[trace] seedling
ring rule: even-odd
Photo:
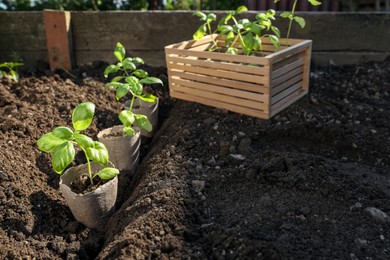
[[[51,132],[44,134],[37,142],[38,148],[42,151],[47,152],[52,154],[52,166],[55,172],[62,174],[66,167],[72,163],[75,157],[75,144],[84,152],[88,166],[88,175],[92,186],[94,183],[94,179],[97,175],[102,180],[110,180],[119,174],[119,170],[111,167],[107,167],[98,172],[93,175],[91,169],[91,160],[104,166],[108,164],[109,160],[108,152],[104,144],[97,141],[93,141],[92,138],[80,133],[82,131],[88,128],[92,122],[96,105],[90,102],[86,102],[78,105],[74,110],[72,114],[72,123],[74,130],[64,126],[60,126],[56,128]]]
[[[204,22],[193,35],[194,40],[199,40],[208,34],[211,35],[216,33],[221,36],[225,36],[225,44],[226,52],[232,54],[238,54],[237,43],[241,46],[245,55],[251,55],[253,52],[258,51],[262,52],[262,38],[268,37],[277,50],[280,45],[279,39],[280,37],[280,32],[278,28],[272,25],[272,21],[275,20],[275,11],[271,9],[264,13],[257,14],[255,20],[253,21],[246,19],[237,20],[235,15],[248,11],[247,7],[241,6],[235,10],[229,11],[229,13],[220,20],[219,19],[218,25],[216,30],[212,31],[211,26],[212,22],[216,21],[216,15],[212,13],[207,14],[198,11],[193,14],[201,19],[200,20]],[[208,51],[215,51],[221,49],[213,37],[213,45]]]
[[[292,25],[293,21],[297,22],[302,29],[305,27],[306,23],[305,19],[303,17],[297,16],[295,15],[295,11],[297,3],[297,0],[295,0],[291,11],[289,11],[283,12],[279,15],[284,18],[288,18],[290,20],[289,23],[288,30],[286,38],[286,43],[288,46],[288,43],[290,36]],[[316,6],[321,5],[321,2],[320,2],[316,0],[307,0],[311,5]],[[280,1],[281,0],[275,0],[274,3],[276,3]]]
[[[118,62],[110,65],[105,69],[104,74],[106,78],[111,74],[116,73],[120,75],[114,77],[109,83],[105,85],[105,88],[111,88],[116,89],[116,99],[119,100],[130,93],[132,95],[129,109],[121,111],[119,115],[119,119],[123,123],[124,131],[127,135],[132,136],[136,133],[133,128],[133,124],[149,132],[152,132],[152,125],[146,115],[132,113],[132,110],[135,98],[138,98],[143,101],[152,103],[156,102],[156,97],[151,94],[143,94],[143,84],[149,85],[152,84],[159,84],[163,85],[163,82],[159,79],[155,77],[150,77],[146,71],[137,68],[137,65],[144,64],[143,58],[135,57],[137,58],[126,57],[126,51],[123,45],[118,42],[114,51],[114,55]]]
[[[19,75],[15,68],[18,67],[25,65],[23,63],[13,62],[3,62],[5,63],[0,63],[0,78],[4,77],[9,78],[15,81],[16,82],[18,82],[19,78]]]

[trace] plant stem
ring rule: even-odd
[[[297,0],[295,0],[293,6],[291,14],[292,17],[290,19],[288,30],[286,44],[288,45],[290,35],[291,31],[291,30],[293,19],[294,16],[297,3]]]
[[[216,49],[218,48],[217,44],[213,36],[212,37],[213,31],[212,33],[210,22],[207,22],[208,29],[210,34],[210,36],[212,39],[214,45]],[[212,47],[211,49],[213,49]]]
[[[129,111],[131,111],[134,103],[135,97],[133,94],[132,97],[131,102],[129,107]]]
[[[91,165],[90,160],[85,149],[84,149],[80,146],[79,146],[84,153],[87,161],[88,171],[88,175],[90,179],[91,185],[93,185],[93,178],[91,169]]]

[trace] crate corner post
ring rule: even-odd
[[[51,70],[60,69],[71,70],[73,65],[72,52],[72,46],[71,23],[71,13],[68,11],[48,10],[44,10],[44,23],[46,39],[46,46],[47,48],[50,67]]]

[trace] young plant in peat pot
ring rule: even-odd
[[[212,13],[206,14],[198,11],[193,14],[203,22],[194,34],[193,40],[173,44],[165,47],[170,93],[172,97],[228,110],[239,113],[266,119],[270,118],[308,93],[311,52],[312,40],[289,39],[293,20],[303,27],[305,23],[304,18],[295,15],[295,7],[298,0],[295,0],[292,12],[283,12],[281,17],[290,19],[287,38],[280,38],[281,34],[277,27],[273,26],[276,14],[274,10],[257,13],[253,20],[236,18],[242,13],[247,11],[246,7],[242,6],[228,13],[219,20],[214,31],[212,29],[212,23],[217,21],[217,16]],[[320,1],[312,0],[306,0],[314,5],[320,5]]]
[[[117,177],[119,170],[112,167],[104,167],[110,163],[107,150],[104,144],[94,140],[86,135],[79,133],[89,127],[93,119],[95,109],[95,105],[89,101],[78,105],[74,110],[72,114],[72,123],[74,130],[64,126],[59,126],[52,131],[43,135],[37,142],[38,148],[42,151],[52,154],[51,162],[54,171],[61,175],[60,180],[60,188],[67,203],[76,219],[87,227],[101,229],[103,228],[104,223],[113,211],[117,195],[117,190],[118,182]],[[63,174],[63,172],[74,160],[76,152],[75,145],[83,151],[86,159],[86,164],[68,168]]]
[[[143,84],[163,84],[161,80],[154,77],[150,77],[146,71],[137,68],[137,65],[145,63],[142,59],[138,57],[134,58],[126,57],[126,51],[122,44],[118,42],[114,51],[114,55],[119,62],[109,65],[105,70],[104,74],[106,78],[111,74],[117,75],[112,78],[110,82],[105,85],[106,88],[111,88],[116,89],[116,101],[130,94],[132,98],[127,103],[127,108],[119,113],[119,118],[123,125],[115,126],[104,130],[98,133],[98,139],[106,145],[112,162],[117,168],[131,172],[135,170],[138,164],[139,157],[140,137],[140,133],[151,132],[157,125],[158,117],[158,100],[153,94],[143,94]],[[139,108],[133,109],[137,103]]]

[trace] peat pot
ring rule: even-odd
[[[123,126],[113,126],[115,127],[105,129],[99,132],[97,136],[99,141],[105,145],[108,151],[110,160],[114,165],[117,169],[126,171],[130,172],[134,172],[138,166],[139,158],[139,151],[141,142],[139,129],[136,127],[136,134],[132,136],[125,135],[123,131]]]
[[[149,132],[143,129],[141,129],[141,135],[147,137],[152,137],[158,125],[158,113],[159,101],[157,98],[156,102],[152,103],[143,101],[138,98],[135,98],[132,110],[133,113],[138,114],[142,114],[146,116],[147,116],[153,127],[153,131]],[[130,104],[131,100],[127,100],[124,105],[125,109],[129,109]]]
[[[256,52],[254,56],[226,54],[224,49],[220,52],[212,52],[208,51],[215,42],[220,46],[224,46],[225,40],[224,36],[211,35],[196,41],[192,40],[170,45],[165,47],[170,93],[172,97],[224,109],[243,114],[265,119],[270,118],[295,102],[308,93],[312,40],[305,40],[289,39],[288,44],[286,39],[280,39],[281,45],[277,51],[268,38],[262,39],[262,52]],[[237,45],[238,50],[242,53],[241,47]]]
[[[118,178],[116,177],[100,186],[95,190],[82,194],[76,194],[70,189],[70,185],[74,180],[78,179],[80,175],[88,175],[88,164],[84,164],[74,167],[72,167],[65,171],[61,176],[59,185],[62,193],[73,215],[76,219],[79,222],[90,228],[95,228],[101,230],[104,228],[104,224],[113,212],[117,196]],[[91,167],[92,173],[95,173],[106,167],[95,163],[91,163]]]

